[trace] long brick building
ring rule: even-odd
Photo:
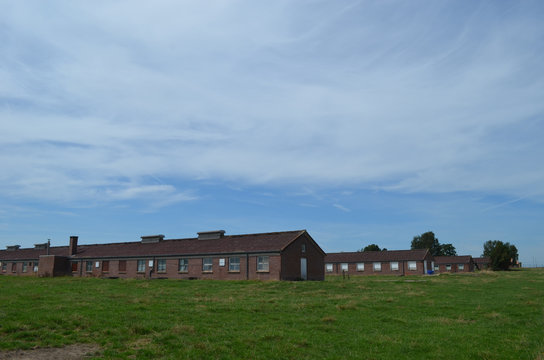
[[[67,275],[83,277],[199,279],[229,279],[233,280],[250,279],[273,280],[324,280],[324,252],[306,230],[226,236],[224,230],[197,233],[199,237],[184,239],[164,239],[164,235],[144,236],[137,242],[79,245],[77,236],[72,236],[68,246],[51,247],[46,244],[38,244],[33,248],[22,249],[18,246],[8,246],[6,250],[0,250],[0,275],[39,276],[54,276]]]

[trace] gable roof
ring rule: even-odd
[[[301,236],[305,234],[311,239],[306,230],[224,236],[218,239],[202,240],[195,238],[163,240],[155,243],[130,242],[86,245],[78,245],[76,254],[70,258],[76,259],[83,258],[132,257],[191,255],[214,254],[274,252],[281,252],[290,244]],[[0,250],[0,260],[15,260],[38,259],[40,255],[46,255],[47,249],[20,249],[18,250]],[[50,247],[50,255],[69,256],[69,246],[61,247]],[[320,250],[319,246],[315,244]]]
[[[393,250],[375,251],[353,252],[330,253],[326,255],[325,262],[331,263],[344,262],[354,262],[387,261],[413,261],[424,260],[430,250],[426,249],[417,249],[415,250]]]
[[[478,264],[489,264],[491,262],[489,257],[476,257],[472,259],[474,260],[473,261]]]
[[[451,263],[460,264],[466,264],[471,262],[473,258],[469,255],[464,255],[466,256],[435,256],[434,258],[435,264],[453,264]]]

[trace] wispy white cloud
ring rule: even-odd
[[[518,197],[527,192],[544,194],[544,169],[538,165],[544,155],[540,134],[544,131],[544,85],[541,17],[544,6],[534,1],[503,8],[503,4],[445,2],[429,4],[422,8],[412,3],[326,3],[282,1],[267,3],[218,1],[210,3],[165,1],[149,6],[145,1],[83,4],[14,2],[6,6],[1,16],[0,105],[0,168],[0,190],[4,195],[67,201],[102,197],[120,200],[162,198],[158,203],[191,199],[175,182],[217,178],[235,183],[274,184],[352,185],[406,192],[490,191]],[[168,180],[158,185],[153,176]]]
[[[339,204],[333,204],[333,208],[334,207],[344,212],[350,212],[351,210],[347,208],[346,207]]]

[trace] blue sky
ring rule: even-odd
[[[524,264],[544,264],[544,25],[544,2],[538,1],[289,1],[106,1],[84,2],[62,1],[0,1],[0,239],[0,245],[20,244],[26,247],[50,239],[54,245],[67,245],[69,235],[79,235],[81,243],[137,241],[141,235],[161,233],[170,238],[195,236],[197,231],[224,229],[230,234],[307,229],[325,251],[353,251],[371,243],[392,249],[408,249],[413,236],[432,230],[442,243],[453,243],[460,254],[481,255],[483,242],[496,239],[516,244]]]

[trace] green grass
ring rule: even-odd
[[[327,278],[326,282],[280,282],[185,280],[116,280],[65,278],[30,278],[0,276],[0,350],[29,349],[36,347],[58,347],[79,343],[97,344],[102,348],[100,356],[107,358],[175,358],[313,359],[317,358],[338,359],[354,358],[367,359],[411,358],[416,359],[544,359],[544,270],[523,270],[497,273],[482,273],[425,277],[353,277],[349,280],[338,277]]]

